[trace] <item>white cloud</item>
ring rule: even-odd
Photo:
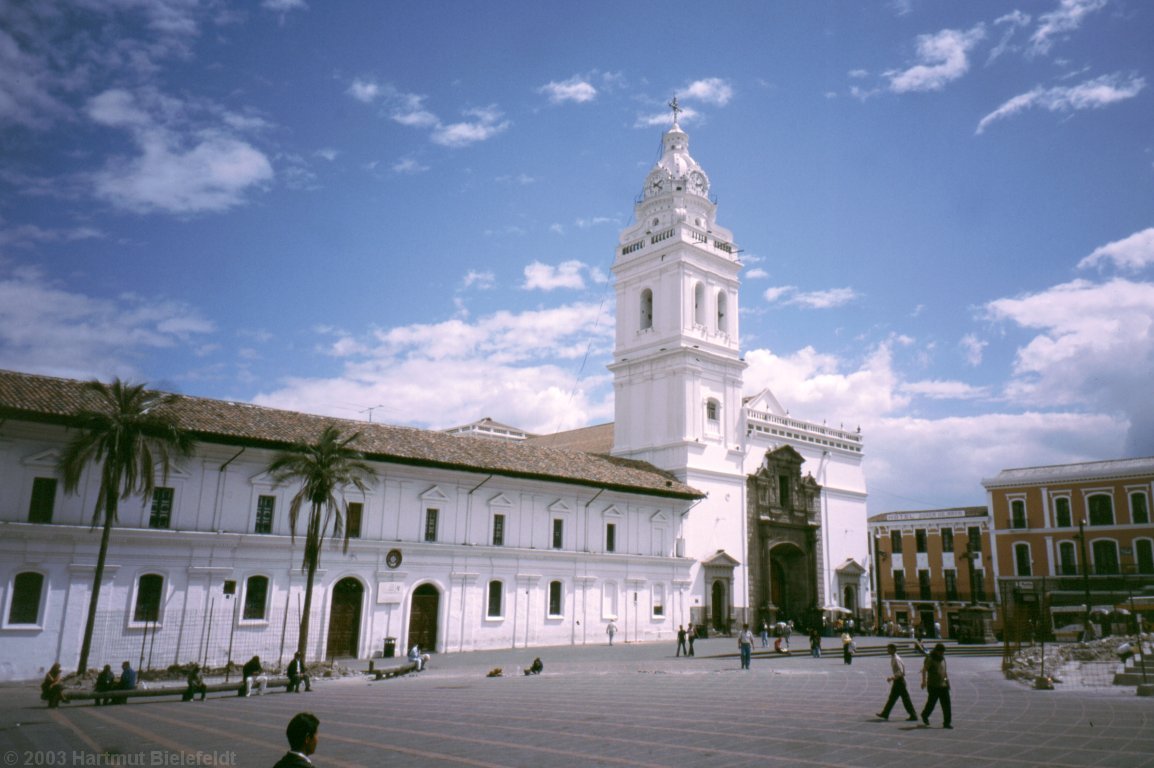
[[[976,387],[961,381],[927,380],[901,384],[900,388],[902,392],[930,399],[943,400],[964,400],[981,398],[989,396],[986,388]]]
[[[678,93],[679,98],[691,99],[719,106],[725,106],[732,98],[734,94],[732,86],[722,78],[708,78],[695,81],[687,86]]]
[[[262,0],[261,4],[263,8],[277,12],[286,12],[294,10],[306,9],[308,7],[305,0]]]
[[[987,64],[991,63],[1010,49],[1012,40],[1018,29],[1028,26],[1031,20],[1030,16],[1017,9],[994,20],[995,27],[1002,26],[1006,27],[1001,37],[990,53],[987,59]]]
[[[431,137],[433,142],[447,147],[456,148],[467,146],[474,143],[487,140],[507,130],[511,123],[507,120],[502,120],[503,114],[493,106],[482,108],[467,109],[463,114],[477,119],[445,125],[438,125],[434,130]]]
[[[1076,111],[1103,107],[1137,96],[1145,86],[1145,79],[1135,74],[1125,78],[1119,73],[1099,77],[1071,87],[1036,88],[1026,93],[1015,96],[981,119],[975,133],[982,134],[990,124],[998,120],[1013,116],[1026,109],[1039,108],[1054,112]]]
[[[487,290],[493,288],[496,282],[494,273],[491,271],[483,271],[469,270],[462,282],[465,289],[474,288],[480,290]]]
[[[567,80],[560,82],[552,81],[539,88],[538,92],[548,95],[550,103],[557,104],[568,102],[583,103],[594,100],[598,94],[595,87],[580,76],[575,76]]]
[[[429,170],[428,166],[423,165],[413,158],[403,158],[392,165],[392,170],[397,173],[402,174],[414,174],[423,172]]]
[[[201,347],[204,335],[214,332],[214,325],[195,310],[181,303],[160,298],[123,295],[114,299],[100,299],[73,291],[51,280],[39,270],[27,268],[6,268],[0,261],[0,356],[6,367],[25,371],[78,378],[134,374],[133,360],[145,351],[183,346],[192,349]]]
[[[1110,261],[1118,269],[1134,272],[1154,264],[1154,228],[1148,228],[1123,239],[1098,247],[1088,256],[1082,259],[1078,264],[1079,269],[1099,267]]]
[[[558,288],[579,289],[585,288],[585,280],[584,273],[588,273],[593,282],[598,283],[605,282],[605,276],[601,271],[577,260],[570,260],[554,266],[535,261],[524,268],[525,281],[521,288],[528,290],[538,290],[551,291]]]
[[[612,389],[608,375],[598,368],[593,375],[578,376],[580,362],[590,350],[597,356],[609,354],[613,339],[613,324],[605,321],[603,309],[596,304],[577,304],[521,313],[499,312],[468,323],[459,317],[436,324],[406,326],[377,332],[372,339],[355,343],[343,337],[339,340],[346,353],[344,369],[339,376],[325,379],[290,379],[280,389],[257,395],[254,403],[351,418],[356,405],[389,404],[376,413],[375,420],[440,428],[466,423],[486,416],[542,434],[612,418]],[[421,414],[429,420],[417,422],[412,414]]]
[[[176,213],[191,213],[222,210],[243,203],[246,193],[272,179],[273,171],[268,159],[262,152],[229,131],[213,125],[198,127],[190,124],[196,111],[212,111],[149,91],[136,94],[113,88],[89,99],[86,113],[97,124],[129,131],[138,150],[136,157],[110,158],[103,169],[91,174],[92,187],[98,196],[120,207],[137,212],[165,211]]]
[[[983,358],[984,350],[988,345],[988,342],[978,339],[974,334],[967,334],[960,340],[959,345],[966,363],[971,366],[977,366],[981,364]]]
[[[371,103],[382,95],[382,89],[375,81],[369,80],[363,80],[358,78],[352,82],[346,92],[354,98],[364,103]]]
[[[963,76],[969,69],[969,51],[986,36],[984,26],[980,24],[967,31],[947,29],[931,35],[918,36],[917,49],[919,63],[903,71],[892,71],[885,73],[890,82],[889,89],[898,93],[941,90],[946,84]]]
[[[819,291],[804,292],[800,291],[794,286],[776,286],[765,290],[763,296],[767,302],[812,309],[828,309],[844,305],[851,302],[859,296],[852,288],[838,288]]]
[[[1079,279],[1028,295],[992,301],[984,307],[989,320],[1007,322],[1036,335],[1017,350],[1012,377],[1004,389],[1009,402],[1036,407],[1095,408],[1101,412],[1126,414],[1130,418],[1129,444],[1136,455],[1154,455],[1154,412],[1151,408],[1150,383],[1154,378],[1154,283],[1114,279],[1101,284]]]
[[[759,267],[750,269],[745,272],[745,279],[756,279],[767,278],[770,274],[764,269]]]
[[[668,110],[645,115],[639,115],[634,123],[633,127],[638,128],[646,128],[657,127],[668,128],[672,123],[672,113]],[[680,123],[689,123],[699,117],[699,113],[691,107],[682,106],[678,119]]]
[[[1039,17],[1039,25],[1030,39],[1030,54],[1037,55],[1048,53],[1056,38],[1076,31],[1082,24],[1088,15],[1102,8],[1107,4],[1107,0],[1060,0],[1058,8]]]

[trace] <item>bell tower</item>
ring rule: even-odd
[[[622,231],[613,268],[616,288],[617,318],[614,358],[609,367],[615,382],[614,454],[647,461],[682,477],[691,469],[740,472],[742,435],[740,431],[742,377],[746,364],[740,357],[738,325],[739,253],[728,230],[718,225],[708,176],[688,152],[688,137],[678,124],[680,109],[675,98],[671,103],[673,124],[663,135],[661,156],[647,175],[635,205],[635,223]]]

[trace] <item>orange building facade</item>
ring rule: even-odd
[[[979,608],[993,609],[997,601],[994,578],[989,514],[985,507],[957,508],[883,513],[869,518],[878,620],[882,630],[890,634],[908,635],[912,631],[927,638],[940,637],[961,639],[964,624],[960,615],[968,609]]]

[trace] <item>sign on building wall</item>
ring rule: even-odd
[[[398,604],[402,603],[404,591],[404,585],[400,582],[379,582],[378,587],[377,604]]]

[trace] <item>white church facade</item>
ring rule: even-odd
[[[291,539],[286,510],[295,487],[274,485],[264,471],[274,454],[298,441],[313,441],[329,423],[362,435],[356,444],[378,474],[366,493],[349,493],[350,549],[324,546],[314,592],[309,648],[313,660],[402,652],[413,643],[440,652],[606,642],[611,624],[620,641],[665,640],[690,621],[723,632],[744,621],[793,619],[800,624],[817,622],[823,609],[838,607],[861,616],[871,606],[861,434],[791,418],[769,390],[745,398],[739,339],[739,253],[730,232],[718,225],[707,174],[691,157],[676,118],[636,205],[636,223],[622,232],[616,262],[615,423],[537,439],[507,427],[439,432],[336,419],[182,395],[172,408],[199,443],[194,457],[179,464],[151,497],[123,501],[109,551],[91,662],[159,667],[196,661],[214,666],[258,654],[267,662],[287,661],[295,647],[304,587],[301,538]],[[100,535],[90,527],[98,481],[91,471],[76,495],[65,495],[56,464],[86,394],[80,382],[0,370],[0,680],[37,678],[56,660],[67,668],[78,660]]]

